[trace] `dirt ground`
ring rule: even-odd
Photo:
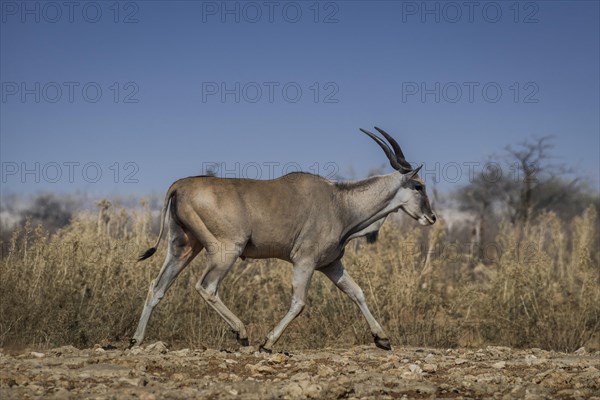
[[[132,350],[78,349],[68,346],[42,352],[22,351],[16,354],[0,351],[0,399],[48,398],[139,399],[183,399],[198,398],[221,399],[283,399],[306,398],[333,399],[459,398],[600,399],[600,352],[588,353],[583,348],[572,354],[544,351],[539,349],[517,350],[504,347],[487,347],[479,350],[414,348],[398,347],[389,352],[378,349],[373,345],[339,349],[329,349],[267,355],[257,352],[255,347],[243,347],[233,352],[212,350],[169,350],[164,343],[159,342]]]

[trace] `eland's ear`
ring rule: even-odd
[[[413,170],[402,175],[403,181],[405,184],[416,176],[423,166],[424,165],[420,165],[420,166]]]

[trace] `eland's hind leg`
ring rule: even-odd
[[[196,239],[188,232],[187,232],[171,218],[169,225],[168,247],[167,254],[163,265],[156,279],[151,282],[148,293],[136,332],[130,342],[130,347],[138,345],[143,341],[147,324],[154,308],[160,301],[179,274],[203,248]]]
[[[245,346],[249,346],[248,336],[244,324],[222,301],[219,296],[219,287],[222,280],[230,270],[241,253],[243,246],[233,243],[229,244],[219,243],[219,245],[211,246],[207,246],[208,266],[203,275],[197,283],[196,288],[205,301],[220,315],[231,328],[236,335],[239,344]]]

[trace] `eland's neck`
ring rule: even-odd
[[[345,228],[345,236],[348,236],[363,229],[392,212],[397,210],[403,203],[402,199],[397,195],[399,190],[402,190],[402,175],[397,172],[389,174],[370,178],[357,182],[340,184],[340,200],[343,210],[341,215]]]

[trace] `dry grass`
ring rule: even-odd
[[[597,348],[600,323],[600,296],[598,246],[598,218],[591,207],[565,227],[554,214],[545,214],[529,226],[503,225],[495,242],[486,246],[487,262],[483,263],[472,257],[467,244],[459,244],[446,237],[443,220],[430,229],[401,229],[388,222],[375,245],[348,246],[344,261],[347,268],[364,290],[371,309],[396,344],[448,347],[492,344],[571,351],[583,345]],[[126,341],[133,333],[151,280],[155,277],[164,258],[164,246],[150,259],[142,263],[135,262],[135,257],[155,240],[149,211],[129,212],[113,209],[104,204],[99,216],[81,214],[65,228],[50,237],[42,228],[27,225],[14,235],[0,261],[0,347],[25,345],[43,347],[63,345],[88,346],[98,343]],[[147,331],[147,341],[160,340],[187,346],[227,347],[236,345],[225,323],[204,302],[194,289],[205,261],[201,254],[181,275],[156,309]],[[288,309],[290,295],[291,265],[278,260],[240,261],[223,283],[221,294],[224,301],[247,325],[251,341],[259,342]],[[311,287],[307,309],[287,330],[277,347],[310,348],[371,342],[369,331],[357,307],[320,274],[316,274]]]

